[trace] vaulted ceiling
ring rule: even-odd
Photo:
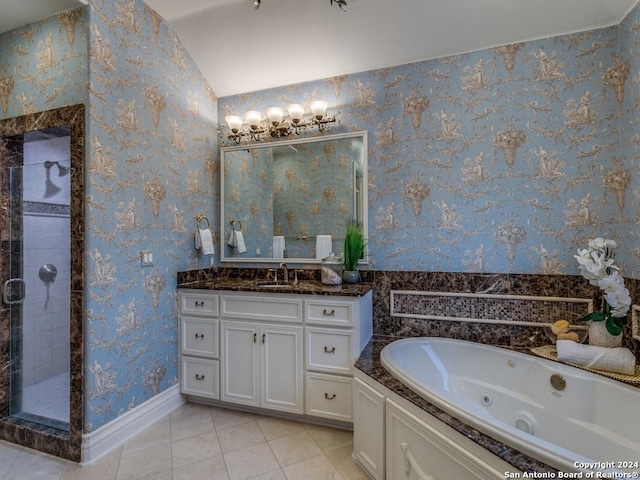
[[[254,0],[145,0],[148,4],[169,22],[217,95],[221,97],[283,85],[397,65],[497,46],[614,25],[620,22],[634,6],[638,0],[347,0],[346,13],[328,0],[261,0],[259,9],[254,9]],[[5,31],[66,9],[81,5],[84,0],[0,0],[0,31]]]

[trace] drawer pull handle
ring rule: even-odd
[[[205,377],[206,376],[202,375],[196,374],[195,376],[196,380],[200,381],[204,381]]]
[[[262,344],[265,344],[266,334],[263,334],[262,337]]]
[[[335,316],[335,310],[331,309],[333,310],[329,311],[325,309],[323,309],[323,316]]]
[[[204,301],[195,301],[195,307],[200,308],[204,307]]]
[[[324,396],[326,400],[332,400],[336,398],[336,394],[332,394],[330,397],[328,393],[325,393]]]
[[[203,340],[204,338],[204,334],[200,334],[196,333],[195,336],[196,339],[200,339]]]
[[[409,446],[406,442],[400,443],[400,447],[403,453],[404,457],[405,474],[409,477],[412,467],[414,468],[416,473],[419,480],[436,480],[433,476],[426,475],[422,470],[415,460],[414,456],[410,450]]]
[[[253,335],[253,341],[254,345],[256,343],[257,335],[255,332]]]
[[[324,352],[328,354],[334,354],[336,350],[336,348],[334,347],[330,349],[326,346],[324,346]]]

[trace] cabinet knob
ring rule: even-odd
[[[326,400],[332,400],[336,398],[336,394],[332,394],[331,396],[327,393],[325,393],[324,396]]]
[[[196,380],[200,381],[204,381],[205,377],[206,376],[202,375],[196,374],[195,376]]]
[[[204,334],[200,334],[196,333],[195,336],[196,339],[200,339],[203,340],[204,338]]]
[[[335,310],[333,309],[329,311],[325,309],[323,309],[323,316],[334,316],[335,314]]]
[[[195,301],[195,307],[200,308],[204,307],[204,301]]]
[[[334,354],[336,350],[336,348],[334,347],[330,349],[326,346],[324,346],[324,352],[328,354]]]

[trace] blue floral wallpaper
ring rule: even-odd
[[[193,242],[196,215],[202,212],[214,221],[212,187],[217,173],[216,98],[175,35],[158,15],[139,0],[97,0],[91,2],[89,42],[89,109],[86,201],[88,228],[86,244],[89,294],[87,299],[85,360],[88,380],[86,430],[94,429],[177,383],[178,337],[175,282],[176,272],[195,265]],[[140,267],[140,253],[142,249],[154,251],[154,267]]]
[[[177,383],[178,372],[176,272],[197,266],[193,240],[196,214],[204,213],[215,226],[217,209],[212,186],[218,184],[218,147],[216,135],[216,97],[176,37],[161,17],[139,0],[95,0],[86,8],[55,16],[0,36],[0,102],[3,118],[81,102],[87,106],[85,203],[87,268],[85,274],[85,432],[92,431]],[[140,250],[151,250],[154,254],[154,267],[140,267]]]
[[[0,35],[0,115],[0,119],[9,118],[64,106],[86,103],[88,97],[86,88],[87,70],[87,23],[88,15],[86,9],[76,9]]]
[[[177,382],[177,325],[175,273],[198,265],[192,245],[196,214],[205,213],[216,230],[220,195],[217,120],[227,114],[325,98],[341,120],[331,131],[369,131],[369,240],[371,268],[389,270],[456,271],[578,274],[572,254],[592,236],[614,237],[620,245],[617,261],[626,276],[639,277],[640,178],[638,168],[640,92],[640,10],[636,7],[619,26],[262,91],[217,100],[176,37],[161,18],[140,0],[92,0],[89,7],[42,21],[0,36],[0,118],[78,103],[87,105],[86,252],[86,432],[93,431]],[[140,267],[140,250],[153,250],[155,266]]]
[[[383,270],[454,271],[577,274],[574,252],[593,236],[605,236],[619,241],[618,261],[627,277],[640,275],[638,239],[640,180],[634,161],[637,154],[638,69],[637,27],[640,15],[637,7],[620,26],[488,49],[477,52],[271,89],[219,99],[219,119],[228,114],[320,99],[328,100],[331,112],[339,115],[340,123],[332,132],[363,130],[369,131],[369,247],[371,267]]]

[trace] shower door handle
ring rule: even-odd
[[[19,278],[13,278],[5,282],[3,286],[3,299],[5,303],[10,305],[15,304],[20,304],[24,302],[25,296],[25,283],[23,279]]]

